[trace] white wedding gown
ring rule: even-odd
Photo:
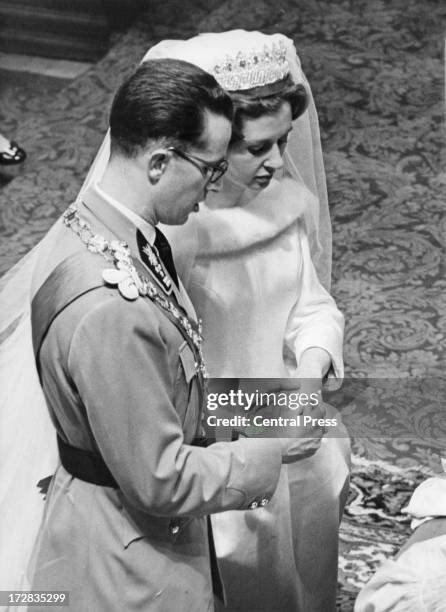
[[[211,209],[206,206],[183,227],[162,229],[168,234],[180,275],[203,323],[205,358],[211,377],[242,378],[241,386],[256,389],[256,378],[280,378],[293,376],[300,356],[307,347],[318,346],[330,352],[335,377],[342,377],[343,318],[330,295],[321,285],[315,272],[304,227],[303,211],[314,203],[314,196],[302,185],[287,177],[279,181],[273,180],[270,186],[242,207]],[[232,511],[211,516],[215,543],[230,612],[261,610],[265,612],[327,612],[334,610],[337,588],[338,530],[349,475],[349,441],[345,429],[338,428],[336,437],[327,439],[314,456],[283,468],[279,485],[271,501],[266,507],[244,512]]]

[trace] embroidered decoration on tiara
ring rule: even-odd
[[[215,66],[212,71],[214,77],[222,88],[231,91],[245,90],[273,83],[286,77],[290,71],[286,58],[286,47],[284,41],[280,40],[278,43],[274,43],[270,46],[264,45],[263,49],[259,50],[252,50],[246,53],[238,52],[236,56],[232,57],[227,55],[222,63]]]
[[[89,224],[79,216],[76,201],[67,208],[63,215],[64,223],[78,236],[91,252],[102,255],[106,260],[114,264],[115,268],[109,268],[103,271],[102,276],[106,284],[117,287],[123,297],[131,301],[135,300],[140,296],[148,297],[162,308],[169,312],[190,339],[196,350],[197,361],[195,363],[196,372],[204,378],[208,377],[202,351],[202,327],[201,320],[198,321],[198,330],[188,317],[182,314],[175,304],[162,295],[156,285],[148,278],[137,271],[133,263],[132,257],[127,243],[118,240],[108,241],[103,237],[93,232]],[[152,252],[159,266],[160,264],[154,251]]]

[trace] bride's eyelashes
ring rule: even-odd
[[[272,148],[275,143],[271,142],[272,141],[268,141],[260,144],[252,145],[247,144],[246,148],[249,153],[256,157],[259,157],[269,152]],[[284,152],[288,141],[288,135],[276,141],[280,152],[282,156]]]
[[[261,145],[249,146],[247,146],[247,148],[248,152],[254,156],[260,156],[268,152],[272,147],[272,143],[265,143]]]

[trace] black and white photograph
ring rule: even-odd
[[[437,0],[0,0],[0,612],[62,611],[91,612],[446,612],[446,148],[446,3]]]

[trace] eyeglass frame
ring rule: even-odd
[[[210,183],[216,183],[226,172],[228,168],[228,161],[224,158],[214,164],[212,164],[198,157],[185,152],[172,146],[171,146],[166,149],[176,154],[181,158],[188,161],[198,169],[206,180]]]

